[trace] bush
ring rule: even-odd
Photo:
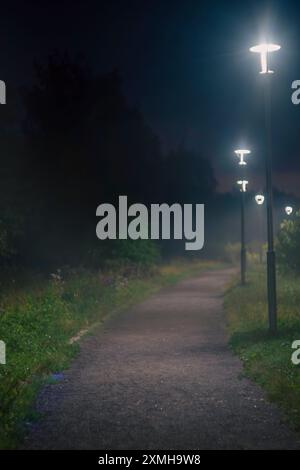
[[[125,240],[117,240],[113,242],[113,246],[110,257],[113,260],[118,260],[121,262],[129,263],[133,263],[145,267],[152,267],[158,263],[160,256],[160,252],[157,244],[151,240],[134,240],[129,239]]]
[[[247,265],[252,266],[265,261],[265,246],[259,241],[254,240],[249,243],[247,243],[246,247]],[[237,243],[227,243],[224,248],[224,253],[223,257],[224,261],[236,265],[240,263],[241,249],[241,245],[238,241]]]
[[[227,262],[231,263],[235,265],[239,263],[240,261],[240,257],[241,247],[240,243],[227,243],[224,248],[224,261]]]
[[[252,241],[248,243],[246,248],[247,250],[247,260],[248,266],[253,266],[259,263],[262,263],[266,261],[266,246],[260,241],[256,240],[252,240]]]
[[[291,270],[295,273],[300,273],[300,215],[299,211],[294,219],[284,220],[280,227],[277,243],[278,262],[280,267],[283,271]]]
[[[152,270],[159,262],[161,257],[159,244],[151,240],[130,240],[132,239],[118,240],[107,240],[99,244],[88,251],[84,257],[82,262],[83,266],[90,268],[105,270],[121,271],[129,269],[132,272],[138,274],[148,269]]]

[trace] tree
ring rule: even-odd
[[[32,184],[27,198],[32,211],[27,224],[27,242],[31,249],[30,255],[39,262],[54,263],[78,263],[84,253],[91,244],[99,243],[95,236],[95,211],[100,202],[114,202],[120,194],[125,194],[134,202],[154,202],[162,186],[160,182],[161,154],[158,139],[146,124],[140,112],[130,107],[122,93],[120,77],[116,71],[102,76],[95,76],[85,65],[73,61],[66,55],[57,54],[50,57],[46,63],[35,65],[36,76],[34,86],[24,91],[26,118],[24,128],[26,140],[26,179]]]
[[[291,270],[295,273],[300,273],[300,212],[298,212],[294,219],[285,219],[281,225],[280,230],[278,235],[277,246],[277,254],[278,260],[280,267],[284,270]]]

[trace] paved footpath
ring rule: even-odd
[[[86,336],[81,342],[81,352],[59,383],[46,386],[41,393],[36,406],[43,415],[41,421],[34,425],[22,448],[47,449],[213,449],[291,449],[300,448],[300,441],[284,422],[283,416],[275,406],[267,401],[263,392],[257,385],[242,377],[242,364],[229,350],[222,303],[224,290],[233,273],[230,269],[205,272],[200,276],[163,290],[142,303],[110,319],[92,336]]]

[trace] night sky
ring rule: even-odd
[[[300,195],[300,153],[299,148],[300,106],[291,104],[291,82],[300,78],[300,3],[296,1],[250,1],[246,2],[214,1],[127,1],[107,0],[108,1],[11,1],[1,5],[0,29],[1,41],[0,53],[1,79],[6,81],[9,95],[9,86],[20,86],[31,81],[33,60],[44,58],[55,50],[67,50],[72,56],[83,55],[96,71],[105,72],[118,68],[123,79],[123,89],[130,102],[139,106],[156,133],[160,136],[163,148],[167,151],[181,144],[198,152],[211,160],[215,169],[221,191],[232,190],[236,160],[232,150],[241,146],[248,146],[252,151],[249,177],[251,189],[258,189],[263,186],[264,172],[263,163],[264,139],[262,98],[259,72],[259,58],[248,51],[249,47],[264,39],[281,44],[282,50],[274,55],[271,66],[275,71],[273,89],[274,179],[277,187]]]

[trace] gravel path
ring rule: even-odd
[[[38,400],[37,406],[44,418],[33,427],[22,447],[30,449],[205,449],[291,449],[300,448],[299,440],[284,423],[281,414],[275,406],[267,402],[263,391],[250,381],[242,377],[242,365],[238,358],[234,357],[228,348],[222,300],[222,294],[233,273],[230,269],[207,272],[197,278],[184,281],[177,285],[163,290],[148,300],[109,320],[92,336],[85,337],[81,342],[81,353],[59,383],[45,386]]]

